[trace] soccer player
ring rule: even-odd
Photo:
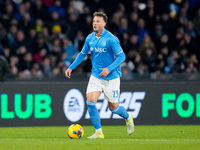
[[[125,119],[127,126],[127,131],[130,136],[134,131],[134,127],[133,116],[126,111],[124,107],[120,106],[118,101],[120,96],[120,78],[122,75],[120,65],[125,59],[125,55],[119,43],[118,38],[111,33],[105,29],[106,24],[108,19],[105,13],[101,12],[95,12],[93,15],[93,28],[94,32],[88,35],[86,39],[83,47],[80,53],[79,53],[74,61],[65,72],[66,77],[70,78],[72,70],[80,64],[86,56],[87,54],[91,53],[92,67],[91,77],[90,77],[86,92],[87,102],[88,111],[90,116],[91,121],[96,131],[93,135],[87,138],[94,139],[99,138],[101,139],[105,137],[102,130],[100,116],[98,111],[96,107],[96,103],[101,93],[104,92],[105,97],[108,102],[109,109],[114,113],[117,114]]]

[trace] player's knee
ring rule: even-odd
[[[119,103],[109,103],[109,108],[111,111],[115,109],[119,106]]]
[[[118,112],[119,107],[120,106],[116,107],[118,108],[110,109],[111,112],[116,114],[117,110]]]
[[[92,101],[93,101],[94,98],[89,94],[87,94],[86,98],[87,96],[87,100]]]
[[[101,94],[97,93],[92,92],[94,93],[88,93],[87,96],[86,94],[87,100],[94,102],[98,102],[97,101],[100,95]]]

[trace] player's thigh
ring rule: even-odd
[[[105,86],[103,90],[104,90],[104,94],[107,101],[108,99],[108,102],[113,103],[118,103],[120,95],[120,78],[116,78],[116,79],[109,80],[109,84],[106,86]]]
[[[87,88],[86,94],[87,100],[95,102],[97,102],[98,99],[102,91],[102,84],[101,80],[93,76],[91,76],[89,80],[89,82]]]
[[[86,94],[87,100],[94,102],[98,102],[97,101],[101,93],[100,91],[93,91],[95,92],[91,92]]]

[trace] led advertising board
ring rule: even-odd
[[[87,82],[68,82],[60,83],[56,82],[54,83],[28,83],[24,84],[20,83],[10,84],[12,83],[5,83],[0,85],[0,126],[62,126],[69,125],[73,123],[78,123],[82,125],[92,125],[87,110],[85,90],[86,92]],[[121,90],[119,104],[125,107],[126,110],[133,115],[134,119],[136,125],[145,125],[188,124],[200,124],[200,83],[182,83],[163,82],[147,83],[121,82]],[[102,92],[96,105],[96,106],[99,111],[103,126],[104,125],[125,125],[125,121],[117,115],[111,113],[111,112],[108,108],[108,104]]]

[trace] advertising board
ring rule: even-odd
[[[60,83],[29,83],[23,84],[19,83],[11,84],[0,84],[0,126],[62,126],[69,125],[73,123],[78,123],[82,125],[92,125],[87,111],[85,90],[86,92],[87,82],[68,82]],[[200,124],[200,84],[196,83],[182,83],[163,82],[147,83],[121,82],[121,90],[119,102],[129,113],[133,114],[134,120],[136,125],[162,125],[171,124],[169,125],[178,124]],[[99,111],[103,126],[104,125],[124,125],[125,121],[120,117],[112,113],[108,108],[108,104],[102,92],[96,105]]]

